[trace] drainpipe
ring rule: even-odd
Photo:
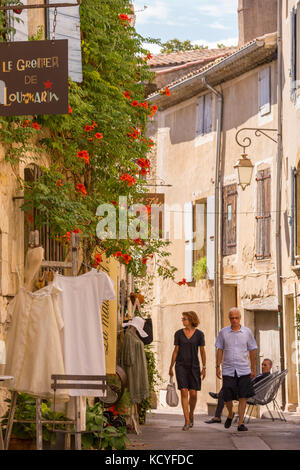
[[[221,328],[220,307],[220,252],[221,254],[220,245],[220,209],[223,205],[221,200],[222,194],[220,186],[221,150],[221,138],[223,114],[223,105],[224,103],[223,94],[218,91],[206,82],[206,78],[204,76],[202,79],[203,84],[213,93],[217,96],[218,104],[216,129],[217,137],[215,169],[215,223],[214,258],[214,300],[215,322],[215,335],[217,336]]]
[[[278,317],[280,332],[280,363],[281,371],[285,369],[284,335],[283,306],[282,279],[282,262],[281,239],[281,199],[282,195],[281,191],[282,175],[282,99],[282,0],[278,0],[277,21],[278,36],[277,41],[278,54],[277,69],[278,86],[277,87],[278,119],[278,135],[277,158],[276,164],[277,168],[276,195],[277,193],[276,204],[276,268],[277,284],[278,306]],[[285,410],[286,404],[286,395],[285,380],[282,384],[282,409]]]

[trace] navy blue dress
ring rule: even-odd
[[[201,373],[198,355],[198,348],[201,346],[205,346],[205,339],[204,334],[201,330],[196,329],[193,335],[189,338],[186,337],[183,329],[176,331],[174,338],[174,345],[179,347],[175,365],[175,370],[178,387],[178,389],[186,388],[190,390],[201,390],[201,380],[200,373]]]

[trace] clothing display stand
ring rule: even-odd
[[[132,425],[137,435],[141,434],[141,430],[139,422],[139,417],[138,408],[137,404],[132,404],[131,407],[131,412],[130,414]],[[131,319],[135,316],[135,312],[137,308],[140,314],[141,312],[141,307],[139,299],[136,297],[134,304],[132,305],[131,301],[129,302],[132,307],[130,319]]]
[[[79,234],[71,233],[70,247],[71,255],[71,262],[57,261],[42,261],[41,268],[59,269],[72,269],[72,276],[76,276],[78,272],[78,266],[80,239]],[[41,408],[42,400],[41,398],[36,398],[36,421],[24,421],[28,423],[36,423],[36,450],[43,450],[42,439],[42,425],[53,423],[53,420],[49,421],[43,421]],[[14,422],[25,422],[18,420],[14,420],[18,392],[14,391],[11,398],[11,403],[5,436],[4,443],[4,449],[7,450],[9,446],[10,439],[13,425]],[[39,231],[37,230],[30,232],[29,239],[29,247],[34,248],[39,246]],[[70,434],[66,434],[66,440],[65,442],[66,448],[70,448]],[[75,421],[64,421],[64,424],[70,425]]]

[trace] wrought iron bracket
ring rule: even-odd
[[[259,136],[263,135],[269,139],[276,143],[278,143],[278,141],[269,135],[268,134],[269,131],[271,133],[278,132],[278,129],[271,129],[251,128],[243,128],[236,132],[236,134],[235,139],[238,145],[243,148],[243,153],[246,154],[245,150],[246,148],[251,146],[252,142],[252,141],[249,136],[244,137],[242,140],[239,140],[239,136],[241,132],[246,131],[254,131],[256,137],[261,137]]]
[[[62,3],[42,4],[25,5],[19,4],[14,4],[2,6],[1,4],[0,8],[0,11],[15,10],[33,9],[42,8],[58,8],[65,7],[78,6],[81,4],[81,0],[77,0],[77,2],[75,3]]]
[[[147,180],[147,184],[144,186],[153,187],[170,187],[174,186],[170,184],[166,184],[166,182],[161,178],[152,178],[154,179],[149,179]],[[152,181],[156,183],[153,184],[151,183]]]

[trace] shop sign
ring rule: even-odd
[[[52,41],[25,41],[6,43],[0,43],[0,115],[5,116],[34,115],[51,114],[64,114],[68,113],[68,40],[54,40]]]

